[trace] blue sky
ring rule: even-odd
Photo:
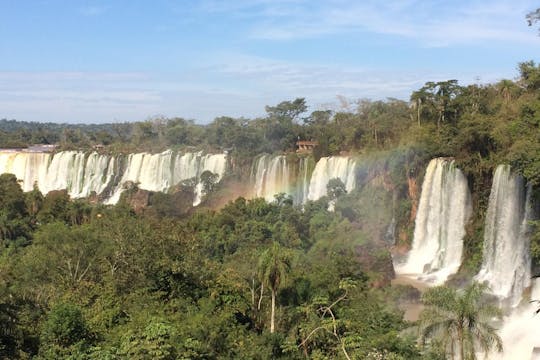
[[[312,110],[353,106],[355,100],[363,98],[382,99],[389,97],[408,99],[409,94],[427,81],[457,79],[463,84],[492,82],[505,78],[515,78],[517,62],[540,59],[540,38],[536,29],[527,26],[524,15],[540,5],[528,0],[457,1],[373,0],[362,1],[328,0],[184,0],[122,1],[0,0],[0,118],[34,121],[72,122],[115,122],[143,120],[156,115],[185,117],[204,124],[219,115],[253,117],[264,114],[264,106],[304,96]]]

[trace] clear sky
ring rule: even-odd
[[[312,110],[339,106],[341,99],[355,100],[360,98],[383,99],[387,97],[408,98],[411,91],[419,88],[427,81],[457,79],[463,84],[477,82],[484,83],[517,76],[517,62],[540,59],[540,38],[536,29],[527,26],[524,15],[540,5],[537,1],[521,0],[446,1],[384,0],[199,0],[115,0],[0,0],[0,118],[34,121],[72,122],[114,122],[143,120],[155,115],[178,116],[206,123],[219,115],[252,117],[264,114],[264,106],[304,96]]]

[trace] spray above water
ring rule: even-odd
[[[463,248],[463,238],[465,234],[465,226],[472,212],[471,198],[466,179],[460,170],[455,167],[454,161],[442,158],[438,158],[430,161],[426,171],[416,218],[412,248],[405,263],[395,265],[396,272],[406,275],[412,275],[426,282],[437,285],[446,281],[449,275],[456,273],[461,263]]]

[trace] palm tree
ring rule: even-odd
[[[280,285],[291,268],[291,257],[288,251],[284,249],[276,242],[274,242],[271,247],[265,250],[261,255],[259,259],[259,274],[262,284],[268,286],[271,291],[271,313],[270,332],[275,333],[275,318],[276,296]]]
[[[514,82],[510,80],[504,79],[498,83],[496,84],[499,94],[503,97],[505,104],[509,104],[512,99],[512,97],[518,88]]]
[[[423,88],[419,90],[412,93],[410,99],[412,107],[417,113],[416,115],[418,127],[419,126],[421,125],[421,115],[423,111],[423,104],[426,102],[428,95],[427,93]]]
[[[487,304],[483,300],[484,294],[487,288],[486,284],[473,283],[461,291],[443,286],[432,288],[425,292],[422,299],[427,307],[420,316],[421,341],[425,344],[428,339],[439,340],[451,359],[470,360],[476,360],[476,351],[482,351],[486,356],[494,346],[498,352],[502,352],[502,342],[494,327],[489,324],[490,319],[502,316],[499,307]]]

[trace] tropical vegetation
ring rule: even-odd
[[[113,153],[142,151],[185,150],[227,151],[235,165],[220,184],[211,173],[205,174],[205,199],[197,209],[186,207],[175,193],[155,194],[144,209],[133,209],[128,190],[116,206],[107,206],[83,199],[72,200],[65,191],[23,193],[14,175],[0,174],[0,358],[13,359],[304,359],[415,359],[474,358],[476,351],[499,350],[500,343],[489,317],[498,314],[483,295],[486,289],[475,283],[461,290],[450,287],[433,288],[422,296],[426,309],[417,324],[405,320],[398,301],[416,293],[408,286],[391,286],[393,271],[390,250],[394,245],[410,247],[415,196],[412,185],[420,184],[426,160],[437,156],[454,157],[467,176],[473,195],[475,213],[466,231],[464,262],[453,284],[467,284],[481,263],[482,225],[494,166],[508,162],[533,185],[540,185],[540,67],[532,61],[518,64],[518,79],[462,86],[455,80],[429,82],[411,94],[410,100],[360,100],[344,104],[340,109],[309,112],[302,97],[266,107],[266,116],[254,119],[219,117],[206,126],[187,119],[158,117],[135,123],[91,125],[34,124],[9,120],[0,120],[0,147],[21,148],[34,143],[59,144],[59,149],[94,149]],[[257,153],[293,153],[298,138],[319,142],[311,156],[315,160],[328,155],[353,154],[363,158],[369,166],[366,175],[377,177],[372,186],[346,192],[341,181],[330,182],[327,197],[298,206],[282,194],[274,200],[235,198],[222,206],[227,181],[242,183]],[[534,269],[540,269],[540,228],[537,223],[530,243]],[[395,217],[396,230],[387,238],[387,227]]]

